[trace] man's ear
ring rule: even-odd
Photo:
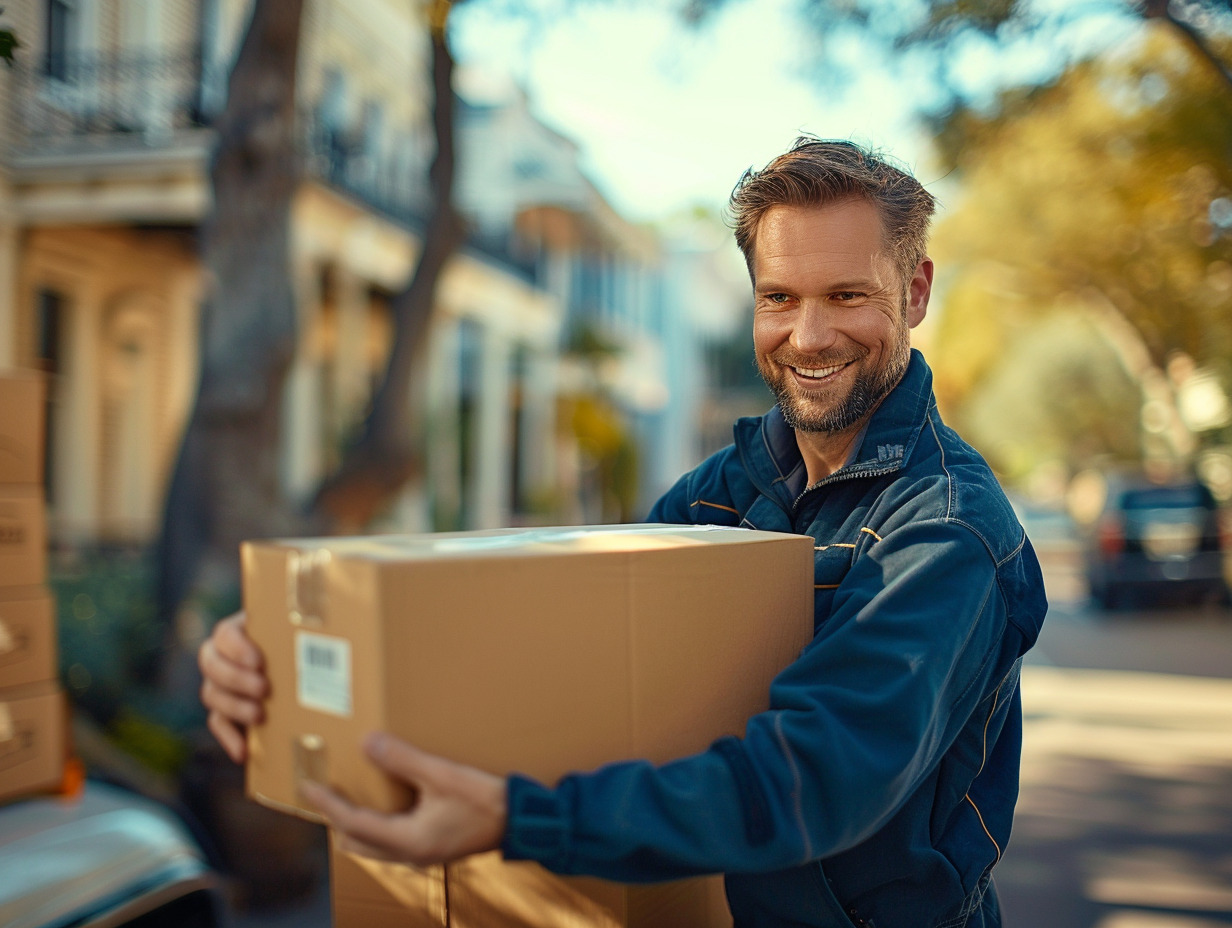
[[[925,319],[932,286],[934,267],[932,260],[926,256],[919,263],[909,284],[907,296],[906,315],[909,328],[914,328]]]

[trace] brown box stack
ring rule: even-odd
[[[520,772],[551,784],[568,772],[632,757],[660,763],[701,750],[719,736],[742,733],[748,717],[766,707],[771,678],[795,658],[812,635],[813,543],[809,537],[700,526],[642,525],[251,543],[244,546],[244,595],[250,633],[265,652],[272,693],[265,723],[249,732],[248,793],[267,805],[310,817],[297,788],[303,778],[325,781],[360,802],[384,809],[405,808],[407,795],[363,760],[357,744],[369,730],[388,730],[428,750],[497,773]],[[336,926],[370,924],[376,913],[402,909],[403,924],[548,926],[572,924],[714,928],[729,922],[718,877],[654,886],[623,886],[592,879],[560,878],[531,863],[506,863],[496,855],[480,855],[438,871],[386,866],[333,853]],[[431,903],[449,893],[447,922]]]
[[[67,731],[65,703],[57,681],[56,631],[54,602],[46,586],[47,568],[47,529],[42,486],[45,406],[44,379],[36,373],[17,372],[0,374],[0,802],[59,787],[63,781]]]

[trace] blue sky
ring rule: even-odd
[[[837,35],[824,50],[795,14],[796,0],[731,0],[720,13],[693,30],[680,22],[675,3],[631,0],[540,0],[538,21],[501,11],[502,3],[480,0],[454,9],[453,48],[464,73],[462,88],[511,79],[527,90],[537,116],[581,145],[584,167],[612,203],[632,220],[655,220],[698,204],[718,211],[744,168],[762,165],[803,133],[854,139],[889,151],[927,183],[939,181],[927,136],[916,120],[917,109],[936,97],[927,74],[906,72],[901,60],[893,68],[885,50],[854,35]],[[951,73],[975,96],[987,99],[998,86],[1047,74],[1071,50],[1124,39],[1127,28],[1113,17],[1102,17],[1069,30],[1063,43],[1024,42],[1014,49],[994,54],[974,42],[957,52]]]

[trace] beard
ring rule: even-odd
[[[758,356],[757,363],[760,375],[775,397],[787,425],[796,431],[834,433],[847,430],[872,412],[900,381],[910,361],[910,342],[905,323],[892,353],[879,366],[858,368],[854,382],[846,395],[823,406],[824,400],[815,400],[799,393],[788,373],[788,367],[819,369],[846,362],[859,364],[861,359],[842,356],[805,358],[786,349],[778,351],[768,361]]]

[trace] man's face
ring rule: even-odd
[[[866,200],[855,198],[817,207],[773,206],[762,218],[757,228],[753,256],[755,309],[754,338],[756,360],[763,379],[777,397],[787,423],[798,431],[834,433],[858,426],[901,379],[910,358],[909,329],[923,320],[931,287],[932,263],[927,258],[918,266],[911,281],[903,283],[886,248],[878,209]]]

